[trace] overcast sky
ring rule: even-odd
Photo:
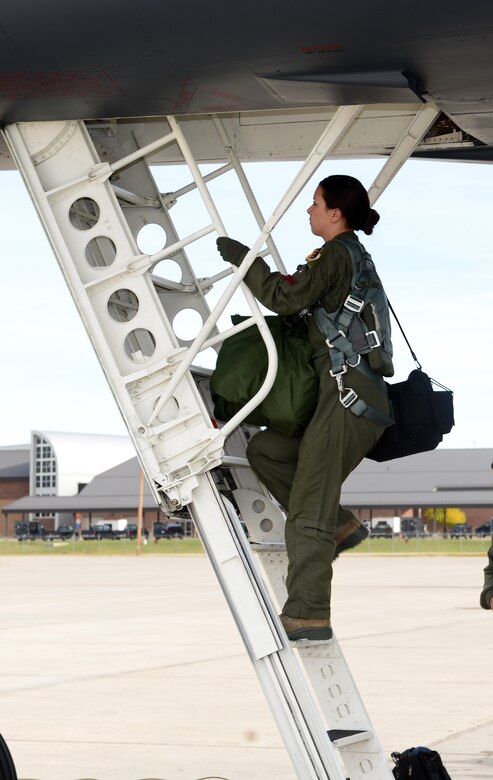
[[[456,425],[442,447],[493,447],[493,416],[491,412],[492,377],[490,343],[493,278],[492,248],[485,228],[491,220],[491,170],[490,166],[409,161],[375,206],[382,216],[373,236],[361,239],[373,256],[389,297],[426,373],[454,390]],[[0,446],[29,442],[31,430],[123,434],[126,430],[87,335],[69,295],[47,239],[19,175],[14,172],[0,173],[1,252],[3,276],[0,328],[3,335]],[[310,233],[306,211],[318,180],[331,173],[346,172],[356,176],[369,188],[383,161],[325,162],[275,231],[275,239],[288,270],[292,271],[320,241]],[[293,163],[249,164],[246,169],[265,215],[270,215],[299,166]],[[231,195],[227,182],[215,185],[215,193],[230,234],[246,243],[253,242],[256,233],[241,202]],[[397,381],[405,378],[415,365],[394,324]],[[168,190],[184,177],[180,172],[158,172],[157,178],[168,177],[162,188]],[[214,256],[209,273],[216,271],[221,262]]]

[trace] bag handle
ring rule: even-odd
[[[419,361],[415,353],[412,348],[408,339],[396,314],[388,298],[387,297],[387,302],[390,310],[395,319],[398,326],[403,336],[418,370],[422,370],[422,366]],[[448,392],[454,392],[444,385],[430,377],[429,376],[430,381],[437,386],[444,390]]]
[[[416,364],[417,370],[422,370],[422,366],[419,361],[415,353],[412,348],[408,339],[396,314],[387,296],[387,302],[390,310],[393,315],[400,330],[403,336],[413,358]]]

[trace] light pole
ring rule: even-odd
[[[140,475],[139,498],[138,514],[137,531],[137,555],[141,556],[142,538],[143,512],[143,505],[144,483],[144,472],[142,469]]]

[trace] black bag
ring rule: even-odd
[[[299,320],[296,326],[282,316],[266,316],[265,319],[274,339],[278,355],[278,370],[274,384],[266,398],[250,414],[244,421],[253,425],[264,426],[290,437],[301,436],[315,410],[318,395],[319,381],[311,360],[313,348],[309,341],[305,324]],[[268,360],[265,344],[255,324],[225,340],[219,352],[216,366],[210,381],[210,389],[214,406],[214,418],[223,421],[231,419],[259,390],[267,374]],[[247,318],[233,314],[232,320],[235,325]]]
[[[422,746],[407,749],[401,753],[394,751],[391,755],[396,765],[393,769],[393,774],[396,780],[408,780],[409,777],[413,780],[451,780],[450,776],[443,764],[440,756],[438,752]]]
[[[393,385],[386,383],[393,425],[385,429],[380,439],[366,457],[379,462],[428,451],[435,449],[442,440],[444,434],[449,433],[454,424],[453,392],[424,373],[415,353],[390,302],[386,300],[404,338],[417,367],[410,374],[407,380]],[[437,386],[441,390],[434,390],[433,385]]]
[[[385,429],[380,439],[365,457],[380,462],[435,449],[442,440],[444,434],[449,433],[454,423],[453,392],[432,380],[420,368],[412,371],[407,380],[394,384],[386,383],[389,399],[391,416],[395,423]],[[433,390],[433,383],[442,388],[441,390]]]
[[[3,737],[0,734],[0,776],[1,780],[17,780],[17,775],[12,756]]]

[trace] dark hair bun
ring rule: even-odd
[[[380,219],[380,216],[376,210],[372,208],[369,208],[365,222],[360,227],[355,229],[362,229],[366,235],[372,235],[373,229]]]

